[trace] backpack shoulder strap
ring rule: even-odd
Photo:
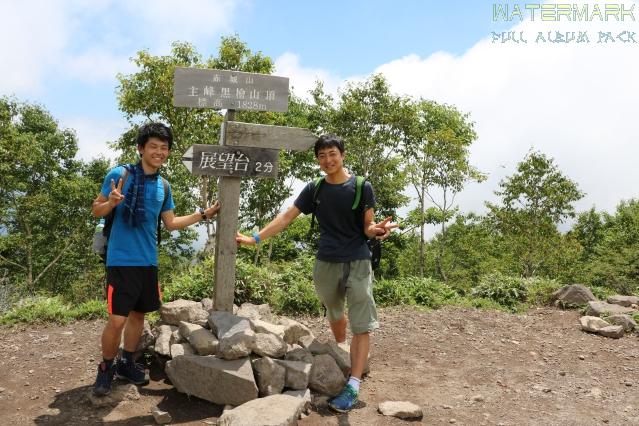
[[[163,177],[161,177],[163,184],[164,192],[164,196],[162,205],[160,213],[161,211],[162,213],[162,209],[164,209],[164,207],[168,198],[168,194],[169,184],[167,180]]]
[[[361,176],[357,176],[356,179],[356,192],[354,201],[352,206],[352,210],[356,210],[359,206],[360,202],[362,199],[362,195],[364,183],[366,179],[367,178],[365,178]]]
[[[316,203],[319,190],[325,178],[324,176],[319,176],[321,177],[317,177],[314,181],[313,202]]]

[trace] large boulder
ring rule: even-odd
[[[182,321],[181,320],[179,328],[180,333],[190,344],[199,355],[213,355],[217,353],[219,342],[213,334],[208,330],[196,324],[192,324]]]
[[[165,356],[170,356],[170,349],[173,332],[177,331],[179,329],[175,326],[169,325],[160,325],[157,329],[157,337],[155,341],[154,349],[157,354]]]
[[[309,388],[316,392],[330,396],[335,396],[340,393],[346,383],[346,379],[341,370],[332,356],[328,354],[314,356],[314,361],[311,368],[311,372],[309,380]]]
[[[612,315],[606,318],[609,323],[613,325],[620,325],[624,327],[624,332],[631,332],[637,328],[637,325],[633,318],[628,315],[620,314]]]
[[[228,312],[220,311],[213,311],[209,316],[208,322],[212,330],[216,335],[219,341],[218,355],[225,359],[237,359],[249,355],[255,347],[255,334],[248,319],[236,316]]]
[[[328,343],[328,352],[335,360],[342,371],[345,377],[347,377],[350,375],[351,369],[350,346],[346,343],[339,343],[332,341]],[[367,360],[364,366],[363,374],[369,373],[369,364]]]
[[[405,401],[386,401],[379,404],[378,411],[385,416],[391,416],[407,420],[412,419],[410,420],[421,419],[423,416],[423,412],[422,408],[415,404]]]
[[[163,304],[160,309],[160,317],[164,323],[178,326],[180,321],[197,324],[203,326],[207,324],[208,313],[202,306],[200,302],[178,299],[178,300],[166,303]]]
[[[219,417],[217,424],[219,426],[293,426],[298,424],[298,420],[306,403],[302,398],[298,398],[294,396],[280,394],[254,400],[226,412]]]
[[[624,329],[623,326],[619,325],[611,325],[603,328],[598,331],[599,334],[605,337],[613,338],[617,339],[623,337],[624,333]]]
[[[288,346],[284,340],[277,336],[272,334],[258,333],[255,336],[255,345],[253,352],[259,355],[275,358],[281,358],[286,354]]]
[[[290,389],[301,390],[306,389],[308,386],[312,364],[296,361],[275,360],[275,362],[286,368],[285,386]]]
[[[601,329],[607,327],[611,324],[599,317],[593,316],[581,316],[580,321],[582,330],[588,332],[597,333]]]
[[[107,396],[97,396],[93,395],[92,391],[89,391],[88,398],[91,404],[95,407],[101,408],[102,407],[112,407],[117,405],[124,401],[140,400],[140,395],[137,386],[129,383],[125,384],[114,384],[111,391]]]
[[[236,315],[254,320],[274,321],[274,317],[268,304],[257,305],[249,303],[243,303],[237,311]]]
[[[278,324],[284,326],[284,341],[289,344],[293,344],[297,343],[302,338],[308,336],[312,336],[312,332],[304,325],[298,322],[285,317],[283,317],[278,320]]]
[[[153,346],[155,342],[155,336],[153,333],[147,320],[144,321],[142,334],[138,342],[135,352],[142,352],[146,350],[149,346]]]
[[[262,397],[281,393],[285,385],[286,373],[286,368],[268,357],[262,357],[252,361],[253,368],[256,378],[259,394]]]
[[[252,319],[251,322],[253,330],[257,333],[264,333],[276,335],[278,337],[283,339],[285,334],[285,327],[281,325],[272,324],[268,322],[257,319]]]
[[[618,295],[614,295],[607,298],[607,302],[611,304],[615,304],[626,307],[631,307],[631,305],[639,305],[639,297],[635,296]]]
[[[595,301],[597,300],[589,288],[581,284],[571,284],[563,287],[552,294],[551,300],[557,305],[569,307],[584,305],[590,301]]]
[[[217,358],[213,356],[184,355],[167,362],[165,370],[173,386],[180,392],[195,396],[217,404],[237,406],[258,397],[258,392],[249,358],[245,358],[231,361]]]
[[[299,361],[312,364],[313,360],[313,356],[311,352],[307,348],[298,347],[287,352],[284,359],[291,361]]]
[[[601,301],[589,301],[586,311],[586,315],[595,316],[609,315],[624,314],[631,314],[637,312],[634,309],[622,306]]]
[[[175,358],[182,355],[188,354],[190,355],[195,353],[194,349],[192,348],[190,344],[186,343],[180,343],[176,344],[172,344],[170,347],[170,354],[171,358]]]

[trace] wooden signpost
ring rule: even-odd
[[[271,178],[277,176],[279,153],[280,149],[293,150],[306,150],[312,146],[318,137],[306,129],[243,123],[234,121],[235,110],[287,112],[288,108],[288,78],[261,74],[222,70],[186,68],[177,67],[174,76],[174,106],[200,108],[227,109],[218,145],[199,144],[191,146],[182,157],[183,163],[193,174],[219,176],[218,188],[221,207],[217,217],[218,229],[216,234],[215,257],[214,310],[232,312],[235,282],[235,265],[237,249],[235,238],[237,232],[241,177],[258,177]]]

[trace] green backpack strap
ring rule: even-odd
[[[365,178],[361,176],[357,176],[356,179],[356,192],[354,201],[352,206],[352,210],[356,210],[358,207],[360,203],[362,196],[362,191],[364,183],[366,179]]]
[[[311,224],[309,230],[309,235],[312,230],[313,230],[315,222],[315,211],[317,207],[318,202],[317,198],[321,185],[324,181],[325,176],[320,176],[322,177],[317,177],[314,181],[313,200],[312,198],[313,208],[311,218]]]

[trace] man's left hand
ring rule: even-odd
[[[390,216],[385,218],[382,222],[377,223],[371,226],[371,227],[375,234],[376,234],[374,238],[378,240],[383,240],[387,238],[390,234],[393,229],[398,228],[399,224],[391,222],[392,216]]]

